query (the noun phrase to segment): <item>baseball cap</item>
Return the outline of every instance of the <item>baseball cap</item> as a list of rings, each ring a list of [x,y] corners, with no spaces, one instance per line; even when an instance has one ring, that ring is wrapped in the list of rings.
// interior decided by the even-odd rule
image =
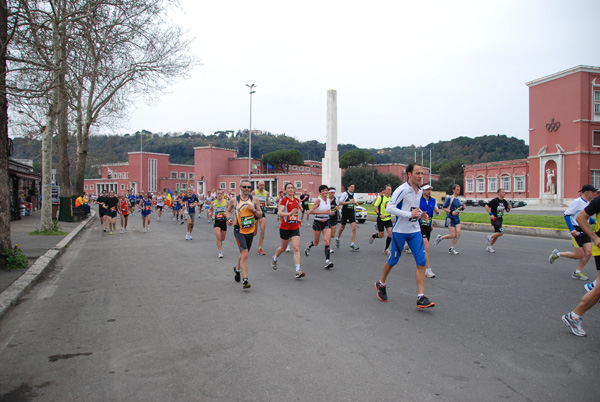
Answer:
[[[426,185],[422,187],[422,190],[432,189],[434,188],[430,185]]]
[[[593,191],[595,192],[599,190],[595,188],[591,185],[589,184],[585,184],[580,191],[582,193],[586,191]]]

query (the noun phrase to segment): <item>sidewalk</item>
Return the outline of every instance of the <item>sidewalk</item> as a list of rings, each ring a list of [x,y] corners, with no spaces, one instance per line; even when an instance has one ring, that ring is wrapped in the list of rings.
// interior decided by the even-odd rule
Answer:
[[[80,222],[59,222],[60,230],[68,234],[64,236],[33,236],[28,233],[40,228],[41,211],[35,211],[29,216],[24,216],[19,220],[11,222],[11,242],[13,247],[17,244],[30,261],[30,266],[26,269],[12,271],[0,270],[0,317],[17,301],[19,297],[33,285],[57,257],[61,254],[64,249],[75,237],[78,233],[91,223],[96,212],[92,210],[92,216],[84,221]]]

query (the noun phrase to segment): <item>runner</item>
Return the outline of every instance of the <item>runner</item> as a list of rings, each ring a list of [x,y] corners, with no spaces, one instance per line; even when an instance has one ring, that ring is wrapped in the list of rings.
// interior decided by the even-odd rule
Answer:
[[[227,201],[224,196],[224,190],[219,189],[216,194],[215,200],[211,203],[210,208],[210,215],[214,217],[214,222],[213,226],[215,235],[218,252],[218,258],[223,258],[222,247],[222,242],[225,240],[227,228],[225,212],[227,209]]]
[[[207,219],[207,223],[211,224],[211,206],[216,197],[216,193],[212,191],[205,196],[204,203]],[[214,189],[215,188],[211,189],[214,190]]]
[[[342,206],[341,226],[336,239],[336,248],[339,248],[341,236],[346,226],[346,222],[350,222],[352,231],[351,236],[351,246],[350,244],[351,251],[358,251],[359,247],[355,245],[356,233],[355,206],[359,204],[354,198],[355,185],[353,183],[349,183],[345,192],[340,197],[338,204]]]
[[[281,243],[272,259],[272,269],[277,270],[278,258],[288,246],[291,241],[293,252],[293,259],[295,267],[295,278],[299,279],[305,276],[305,273],[300,270],[300,253],[299,249],[300,241],[300,233],[299,229],[301,225],[301,221],[299,221],[298,216],[300,205],[299,200],[294,196],[295,188],[293,183],[286,183],[284,187],[286,195],[282,198],[278,206],[278,215],[281,219],[280,228],[280,235]]]
[[[509,202],[505,198],[505,189],[498,189],[497,192],[498,196],[487,203],[485,207],[490,217],[495,234],[486,236],[487,244],[486,250],[491,253],[495,253],[495,249],[493,247],[499,237],[503,235],[503,230],[502,226],[504,213],[510,212],[511,206]]]
[[[142,198],[138,205],[141,211],[143,231],[145,233],[150,231],[151,216],[152,208],[152,202],[149,197],[149,193],[144,193]]]
[[[107,212],[105,205],[105,203],[107,196],[107,191],[103,189],[101,194],[97,199],[99,213],[100,223],[102,227],[103,225],[103,232],[106,232],[108,222],[108,218],[105,219]]]
[[[129,188],[127,198],[129,201],[130,206],[129,209],[130,214],[132,214],[135,212],[136,198],[135,194],[131,191],[133,190]]]
[[[198,195],[194,194],[192,189],[188,188],[186,197],[185,195],[182,200],[184,205],[184,208],[187,214],[187,229],[186,236],[185,240],[192,240],[192,234],[196,213],[196,206],[200,214],[202,212],[201,208],[199,205]]]
[[[300,221],[301,225],[302,224],[305,214],[309,209],[309,206],[310,196],[305,188],[303,194],[300,195],[299,199],[301,203],[302,213]],[[306,215],[307,219],[306,224],[306,226],[309,226],[309,217],[307,213]]]
[[[121,194],[119,197],[118,211],[120,216],[121,234],[127,232],[128,218],[130,214],[130,209],[131,205],[129,199],[125,195]]]
[[[369,243],[372,244],[376,238],[384,238],[384,230],[387,231],[387,235],[385,247],[383,253],[385,254],[389,254],[389,248],[392,238],[392,224],[391,215],[386,210],[392,191],[392,185],[386,184],[381,194],[373,203],[373,207],[377,215],[377,222],[376,224],[378,233],[373,233],[369,238]]]
[[[112,236],[114,230],[116,230],[116,220],[118,212],[118,198],[115,194],[113,190],[109,190],[109,196],[104,199],[104,206],[106,209],[105,221],[109,221],[108,222],[109,229]]]
[[[457,255],[460,253],[454,249],[461,235],[461,224],[459,216],[460,211],[464,211],[465,207],[458,198],[460,193],[460,185],[454,184],[452,187],[453,195],[446,199],[442,209],[447,213],[445,224],[449,231],[449,235],[439,235],[436,237],[435,244],[438,245],[443,239],[452,239],[452,244],[448,251],[449,254]]]
[[[158,192],[157,196],[156,197],[156,203],[157,217],[157,221],[161,221],[160,220],[165,203],[165,197],[164,197],[162,192]]]
[[[248,259],[249,253],[256,230],[256,218],[260,218],[262,214],[258,201],[250,195],[252,187],[249,180],[245,179],[240,182],[240,194],[228,202],[226,212],[227,222],[229,226],[234,225],[234,236],[237,242],[240,252],[237,265],[233,267],[236,283],[243,279],[243,289],[247,289],[251,287],[248,278]],[[235,210],[235,219],[231,216]]]
[[[549,256],[549,261],[551,264],[560,257],[564,257],[572,259],[579,259],[578,266],[570,278],[587,281],[589,278],[582,273],[582,270],[592,256],[592,242],[589,236],[582,231],[576,220],[579,213],[584,210],[595,195],[598,190],[591,185],[585,184],[580,191],[582,196],[572,202],[564,214],[565,220],[572,236],[572,243],[574,248],[574,252],[561,252],[557,249],[554,249]]]
[[[600,271],[600,232],[599,228],[600,210],[600,197],[595,197],[584,210],[577,215],[576,222],[582,231],[590,238],[594,245],[592,252],[593,253],[597,270]],[[600,301],[600,286],[594,286],[600,277],[600,274],[594,282],[585,285],[586,292],[580,302],[574,310],[562,316],[562,320],[571,330],[574,335],[579,336],[586,336],[586,333],[581,326],[582,318],[583,314]],[[593,231],[588,221],[594,214],[596,218],[596,232]]]
[[[330,224],[331,206],[328,195],[329,189],[327,185],[320,185],[319,190],[320,196],[316,199],[311,208],[306,214],[315,214],[312,228],[313,230],[313,239],[311,242],[307,243],[304,252],[307,257],[310,255],[311,248],[318,245],[322,233],[323,238],[325,257],[325,269],[331,269],[334,265],[330,260],[330,241],[331,231]]]
[[[335,196],[336,189],[333,187],[329,187],[329,200],[331,208],[330,219],[330,226],[331,230],[330,239],[334,239],[336,235],[337,226],[339,219],[339,207],[337,202],[337,198]],[[334,249],[330,247],[330,253],[334,254]]]
[[[424,293],[425,279],[425,269],[426,259],[423,240],[419,226],[418,219],[429,220],[428,214],[419,208],[422,191],[418,185],[421,181],[423,172],[422,165],[412,163],[407,166],[406,171],[409,180],[397,188],[393,193],[386,209],[390,213],[398,217],[393,228],[393,238],[390,256],[384,266],[381,278],[375,282],[378,298],[382,301],[387,301],[386,280],[392,268],[397,264],[402,252],[404,244],[407,241],[416,262],[417,301],[415,306],[419,309],[430,308],[435,306]]]
[[[264,242],[266,223],[266,206],[270,205],[269,199],[270,195],[265,189],[265,185],[264,181],[259,181],[256,190],[251,193],[257,198],[261,206],[262,216],[259,220],[260,234],[259,241],[259,245],[257,253],[259,255],[266,255],[262,248],[263,242]]]
[[[426,277],[431,278],[436,278],[430,266],[429,257],[429,246],[430,236],[432,229],[432,214],[439,215],[436,199],[431,197],[432,185],[426,185],[422,187],[423,193],[420,202],[420,209],[424,212],[426,212],[429,219],[426,220],[420,219],[420,227],[425,249],[426,261]]]

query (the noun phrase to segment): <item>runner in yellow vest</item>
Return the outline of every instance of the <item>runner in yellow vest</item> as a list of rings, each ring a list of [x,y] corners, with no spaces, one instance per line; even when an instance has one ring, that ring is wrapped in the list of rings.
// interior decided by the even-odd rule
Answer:
[[[213,228],[216,239],[216,242],[218,250],[218,258],[223,258],[222,247],[222,242],[225,240],[227,228],[226,219],[227,201],[224,197],[224,189],[219,189],[216,193],[216,199],[211,203],[209,211],[209,215],[213,217]]]
[[[266,221],[266,206],[270,205],[269,199],[270,195],[265,189],[265,185],[264,181],[259,181],[258,185],[256,190],[251,193],[256,198],[257,198],[260,204],[263,216],[259,220],[260,233],[259,242],[259,247],[257,253],[260,255],[265,255],[265,253],[262,249],[262,247],[265,235]]]
[[[373,233],[369,238],[369,243],[372,244],[375,239],[384,237],[384,231],[387,230],[386,244],[383,253],[389,255],[389,247],[391,243],[392,235],[392,225],[393,227],[391,216],[386,210],[387,205],[391,198],[392,190],[391,185],[386,185],[381,193],[374,202],[373,205],[375,211],[377,215],[377,233]]]

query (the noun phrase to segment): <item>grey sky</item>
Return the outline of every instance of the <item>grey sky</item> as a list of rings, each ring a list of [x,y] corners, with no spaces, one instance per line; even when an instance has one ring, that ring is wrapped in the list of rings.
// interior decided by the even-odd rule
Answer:
[[[338,90],[338,141],[364,147],[421,145],[457,137],[500,133],[528,140],[528,90],[526,82],[579,65],[600,66],[599,1],[440,1],[418,2],[392,1],[240,1],[212,1],[182,0],[183,12],[173,17],[195,37],[193,49],[203,63],[149,106],[141,102],[131,109],[131,119],[124,124],[123,133],[145,129],[155,132],[196,131],[211,135],[214,131],[243,129],[249,126],[249,96],[246,84],[254,84],[252,128],[292,136],[302,141],[312,140],[325,141],[326,93],[331,88]]]

